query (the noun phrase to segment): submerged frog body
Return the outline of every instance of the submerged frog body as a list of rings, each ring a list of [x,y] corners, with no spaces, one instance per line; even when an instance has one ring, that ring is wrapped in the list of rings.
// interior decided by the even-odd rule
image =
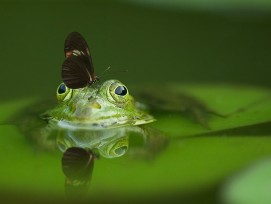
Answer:
[[[57,96],[59,103],[56,107],[42,114],[42,118],[55,123],[60,127],[65,128],[77,129],[75,128],[92,129],[109,128],[126,126],[129,125],[139,125],[155,121],[153,117],[142,110],[141,105],[135,102],[133,98],[129,93],[127,87],[118,80],[108,80],[101,84],[97,84],[78,89],[69,89],[64,83],[60,84],[57,90]]]

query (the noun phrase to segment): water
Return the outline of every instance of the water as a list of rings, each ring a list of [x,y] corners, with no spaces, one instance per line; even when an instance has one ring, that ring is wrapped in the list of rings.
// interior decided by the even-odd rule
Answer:
[[[61,65],[64,59],[63,48],[64,39],[68,33],[75,30],[81,32],[89,44],[97,76],[110,65],[112,73],[104,76],[103,80],[116,77],[126,84],[139,86],[145,82],[157,83],[162,87],[165,82],[210,84],[215,83],[241,84],[270,88],[270,51],[271,17],[270,12],[261,13],[251,10],[251,15],[240,11],[238,15],[228,12],[158,9],[114,2],[91,1],[91,2],[70,3],[55,2],[1,3],[0,8],[1,35],[0,60],[1,73],[0,78],[2,88],[0,109],[1,113],[1,155],[0,186],[2,199],[17,199],[22,196],[26,200],[62,199],[65,195],[65,178],[61,165],[62,152],[58,150],[52,151],[46,150],[31,141],[19,127],[3,121],[22,110],[31,111],[34,107],[32,97],[45,98],[54,98],[55,90],[61,81],[60,74]],[[108,201],[123,202],[134,199],[140,201],[144,200],[159,201],[173,200],[210,203],[214,202],[225,179],[255,160],[270,156],[270,132],[268,127],[252,128],[244,127],[235,132],[222,132],[208,136],[209,130],[176,113],[157,113],[159,120],[153,126],[164,134],[163,141],[166,145],[150,157],[137,157],[127,154],[121,157],[113,159],[100,158],[95,161],[88,197],[93,201]],[[268,117],[250,117],[253,110],[237,123],[233,120],[227,128],[252,125],[257,122],[268,122]],[[252,101],[265,95],[269,90],[259,88],[253,92],[253,97],[247,94],[247,98]],[[204,137],[185,137],[191,129],[196,130],[193,134],[208,132]],[[215,109],[220,99],[208,100],[208,105]],[[143,145],[143,140],[139,141],[133,138],[129,144],[131,146]],[[232,90],[221,101],[229,102]],[[41,101],[38,105],[46,107],[48,101]],[[235,101],[231,99],[231,107],[236,106]],[[238,100],[241,92],[234,95]],[[128,72],[113,73],[128,69]],[[247,124],[248,115],[252,122]],[[215,127],[222,126],[217,122]]]

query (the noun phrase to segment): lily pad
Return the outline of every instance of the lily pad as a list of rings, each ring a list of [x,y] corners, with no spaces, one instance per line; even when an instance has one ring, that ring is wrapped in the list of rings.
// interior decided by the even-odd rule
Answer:
[[[152,124],[152,126],[164,131],[164,132],[173,137],[191,136],[197,134],[207,133],[252,125],[271,121],[271,90],[257,87],[236,86],[220,85],[176,85],[176,84],[169,87],[181,93],[184,92],[192,96],[206,104],[208,108],[225,116],[226,117],[221,117],[213,115],[209,115],[208,119],[209,129],[197,123],[192,121],[185,115],[177,111],[166,114],[156,114],[157,122]]]

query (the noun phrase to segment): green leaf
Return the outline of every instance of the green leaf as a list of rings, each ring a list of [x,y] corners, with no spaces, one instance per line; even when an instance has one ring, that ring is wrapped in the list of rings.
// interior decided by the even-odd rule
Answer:
[[[173,137],[188,136],[198,134],[207,133],[241,127],[267,122],[271,121],[271,93],[269,89],[254,87],[238,86],[216,85],[180,85],[176,84],[169,87],[172,88],[171,89],[191,95],[203,102],[211,109],[219,113],[228,116],[226,117],[221,117],[210,114],[208,123],[211,129],[209,129],[191,120],[185,115],[180,112],[176,112],[168,114],[161,114],[157,115],[157,122],[151,125],[161,130]]]

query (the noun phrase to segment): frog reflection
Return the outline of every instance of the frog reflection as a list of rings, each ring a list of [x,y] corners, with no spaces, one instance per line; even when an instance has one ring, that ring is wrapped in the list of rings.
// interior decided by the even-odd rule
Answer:
[[[105,158],[114,158],[122,156],[126,154],[126,153],[130,156],[137,156],[137,158],[146,159],[154,158],[156,154],[162,150],[166,146],[167,141],[164,135],[160,132],[154,129],[149,127],[135,126],[127,126],[129,127],[113,128],[109,129],[93,130],[92,131],[81,129],[77,129],[71,130],[65,129],[59,130],[57,138],[57,145],[60,150],[64,152],[71,147],[79,147],[90,150],[98,155],[100,155]],[[134,142],[134,138],[142,142]],[[132,143],[129,143],[129,140],[132,140]]]
[[[76,193],[74,194],[85,193],[90,183],[93,168],[95,162],[99,157],[104,158],[111,159],[126,155],[138,159],[152,159],[166,147],[167,141],[165,137],[159,132],[149,127],[133,126],[128,126],[128,127],[94,130],[90,131],[85,129],[62,129],[58,131],[57,142],[58,148],[63,152],[62,165],[63,172],[66,177],[65,184],[66,192],[69,194]],[[132,141],[136,138],[137,142]],[[141,139],[141,143],[137,141]],[[128,142],[131,138],[131,143]]]
[[[112,158],[119,157],[125,154],[128,149],[129,142],[128,137],[129,132],[127,128],[115,128],[111,129],[102,130],[90,131],[80,129],[67,131],[63,130],[60,133],[57,138],[57,145],[59,149],[64,153],[68,148],[73,147],[79,147],[91,150],[101,156],[107,158]]]

